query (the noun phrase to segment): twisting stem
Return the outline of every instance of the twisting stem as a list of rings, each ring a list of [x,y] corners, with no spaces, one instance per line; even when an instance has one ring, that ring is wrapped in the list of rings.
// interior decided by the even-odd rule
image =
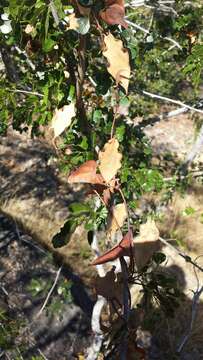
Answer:
[[[120,261],[121,266],[123,281],[123,316],[126,323],[127,324],[128,324],[129,316],[130,315],[131,303],[130,293],[128,283],[128,270],[126,262],[123,256],[122,258],[121,256]],[[127,358],[127,351],[128,335],[127,330],[126,333],[124,335],[124,337],[121,346],[120,356],[120,360],[126,360]]]
[[[79,35],[78,59],[78,63],[76,79],[76,100],[77,112],[78,118],[80,122],[80,126],[84,134],[86,134],[90,141],[91,136],[90,135],[90,126],[88,121],[87,120],[86,112],[83,97],[83,88],[85,76],[86,64],[85,60],[86,46],[86,35]]]
[[[113,138],[115,125],[116,119],[118,113],[119,103],[119,97],[118,86],[118,82],[117,80],[117,85],[115,93],[116,104],[115,106],[113,119],[112,123],[111,132],[111,139]]]
[[[126,200],[122,191],[120,187],[119,190],[119,191],[125,205],[127,215],[128,227],[128,231],[130,231],[130,220],[128,208]]]

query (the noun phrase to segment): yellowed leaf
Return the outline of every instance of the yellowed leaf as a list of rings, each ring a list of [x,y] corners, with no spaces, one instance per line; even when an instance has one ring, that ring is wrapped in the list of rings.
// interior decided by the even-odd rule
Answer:
[[[118,170],[120,169],[121,165],[122,154],[118,151],[119,144],[117,140],[118,139],[113,138],[107,142],[104,146],[104,150],[99,152],[99,162],[100,160],[99,169],[104,179],[107,183],[116,175]]]
[[[140,234],[134,238],[134,249],[135,261],[138,268],[139,269],[146,265],[146,264],[150,259],[154,252],[158,251],[160,248],[159,235],[159,231],[156,225],[154,220],[150,219],[148,219],[146,223],[140,225]]]
[[[126,93],[128,92],[129,81],[130,75],[130,70],[129,55],[128,50],[123,47],[123,45],[122,41],[117,39],[110,33],[109,34],[104,36],[104,40],[105,48],[103,51],[103,55],[107,58],[109,65],[107,69],[108,71],[113,77],[116,81],[118,83],[125,89]]]
[[[70,126],[72,119],[75,115],[75,105],[72,103],[68,105],[65,105],[61,108],[60,109],[56,109],[52,119],[51,125],[51,129],[52,127],[54,131],[54,136],[55,138],[63,133],[64,130],[69,126]]]
[[[107,230],[111,237],[112,236],[113,236],[118,229],[122,227],[127,217],[127,215],[126,208],[124,203],[120,203],[120,204],[115,205],[112,210],[112,215],[111,213],[110,218]]]

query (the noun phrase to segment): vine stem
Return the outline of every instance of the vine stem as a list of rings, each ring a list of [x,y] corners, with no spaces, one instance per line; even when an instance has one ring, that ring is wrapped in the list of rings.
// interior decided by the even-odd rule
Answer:
[[[128,227],[128,231],[130,231],[130,221],[129,212],[126,200],[122,190],[121,189],[120,187],[119,189],[118,189],[121,196],[125,205],[127,215]]]
[[[128,324],[131,306],[131,301],[130,292],[128,284],[128,269],[127,264],[123,256],[122,258],[121,256],[120,261],[121,266],[123,281],[123,317],[126,323],[127,326]],[[126,330],[126,334],[125,332],[121,345],[120,356],[120,360],[126,360],[127,358],[127,353],[128,337],[128,333]]]
[[[119,82],[117,78],[116,81],[117,86],[115,92],[115,98],[116,102],[114,114],[112,123],[111,132],[111,139],[113,138],[114,134],[115,125],[116,121],[116,118],[118,114],[119,103],[119,99],[118,84]]]

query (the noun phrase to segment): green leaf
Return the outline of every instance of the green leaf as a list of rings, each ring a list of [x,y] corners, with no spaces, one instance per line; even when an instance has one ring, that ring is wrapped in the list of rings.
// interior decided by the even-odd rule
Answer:
[[[185,208],[182,213],[183,216],[189,216],[194,214],[195,213],[195,209],[192,207],[189,206]]]
[[[70,241],[71,237],[71,236],[75,230],[78,224],[77,220],[75,219],[68,219],[58,233],[52,238],[52,243],[55,249],[56,248],[61,247],[65,245]]]
[[[122,125],[116,128],[116,137],[120,143],[121,142],[122,142],[124,138],[125,130],[125,125]]]
[[[83,136],[83,138],[80,144],[79,145],[83,150],[87,150],[88,148],[88,141],[86,136]]]
[[[36,9],[38,9],[44,6],[45,6],[45,4],[43,0],[37,0],[35,6]]]
[[[153,261],[158,265],[162,263],[166,260],[166,258],[165,254],[161,253],[162,252],[158,252],[154,254],[153,257]]]
[[[74,214],[72,215],[77,215],[86,214],[90,213],[91,209],[89,206],[90,205],[79,203],[72,203],[69,207],[70,211]]]
[[[56,43],[56,41],[54,41],[54,40],[50,38],[47,38],[44,40],[43,47],[44,52],[50,52],[53,48]]]
[[[93,122],[98,123],[99,121],[102,117],[102,111],[98,109],[94,111],[93,114]]]

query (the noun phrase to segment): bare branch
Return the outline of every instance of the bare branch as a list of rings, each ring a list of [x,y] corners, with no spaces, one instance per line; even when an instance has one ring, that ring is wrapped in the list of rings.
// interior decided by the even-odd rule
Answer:
[[[52,15],[57,26],[58,26],[60,21],[59,18],[56,8],[54,4],[53,0],[51,0],[49,3],[49,5]]]
[[[30,68],[34,71],[36,68],[35,64],[33,64],[33,63],[29,58],[27,52],[24,50],[22,50],[16,45],[14,46],[16,50],[18,53],[19,54],[24,56],[25,58],[26,63],[27,61],[28,66],[30,66]]]
[[[34,95],[42,98],[44,97],[43,94],[36,92],[29,91],[25,90],[15,89],[16,90],[8,89],[7,90],[7,91],[15,93],[20,93],[30,95]]]
[[[200,151],[202,146],[203,146],[203,124],[202,126],[199,133],[197,138],[191,150],[187,155],[183,164],[183,167],[188,167],[192,162]]]
[[[164,239],[160,237],[159,236],[159,240],[165,245],[169,247],[174,251],[180,256],[185,259],[185,261],[191,264],[196,268],[202,272],[203,272],[203,267],[202,267],[195,262],[191,257],[186,254],[182,253],[181,251]]]
[[[202,114],[203,114],[203,110],[195,108],[195,107],[188,105],[182,102],[183,101],[176,100],[166,97],[156,94],[146,91],[143,90],[142,92],[143,94],[151,97],[154,98],[166,101],[167,102],[173,103],[177,105],[181,105],[179,106],[187,108],[190,110],[198,112]]]

